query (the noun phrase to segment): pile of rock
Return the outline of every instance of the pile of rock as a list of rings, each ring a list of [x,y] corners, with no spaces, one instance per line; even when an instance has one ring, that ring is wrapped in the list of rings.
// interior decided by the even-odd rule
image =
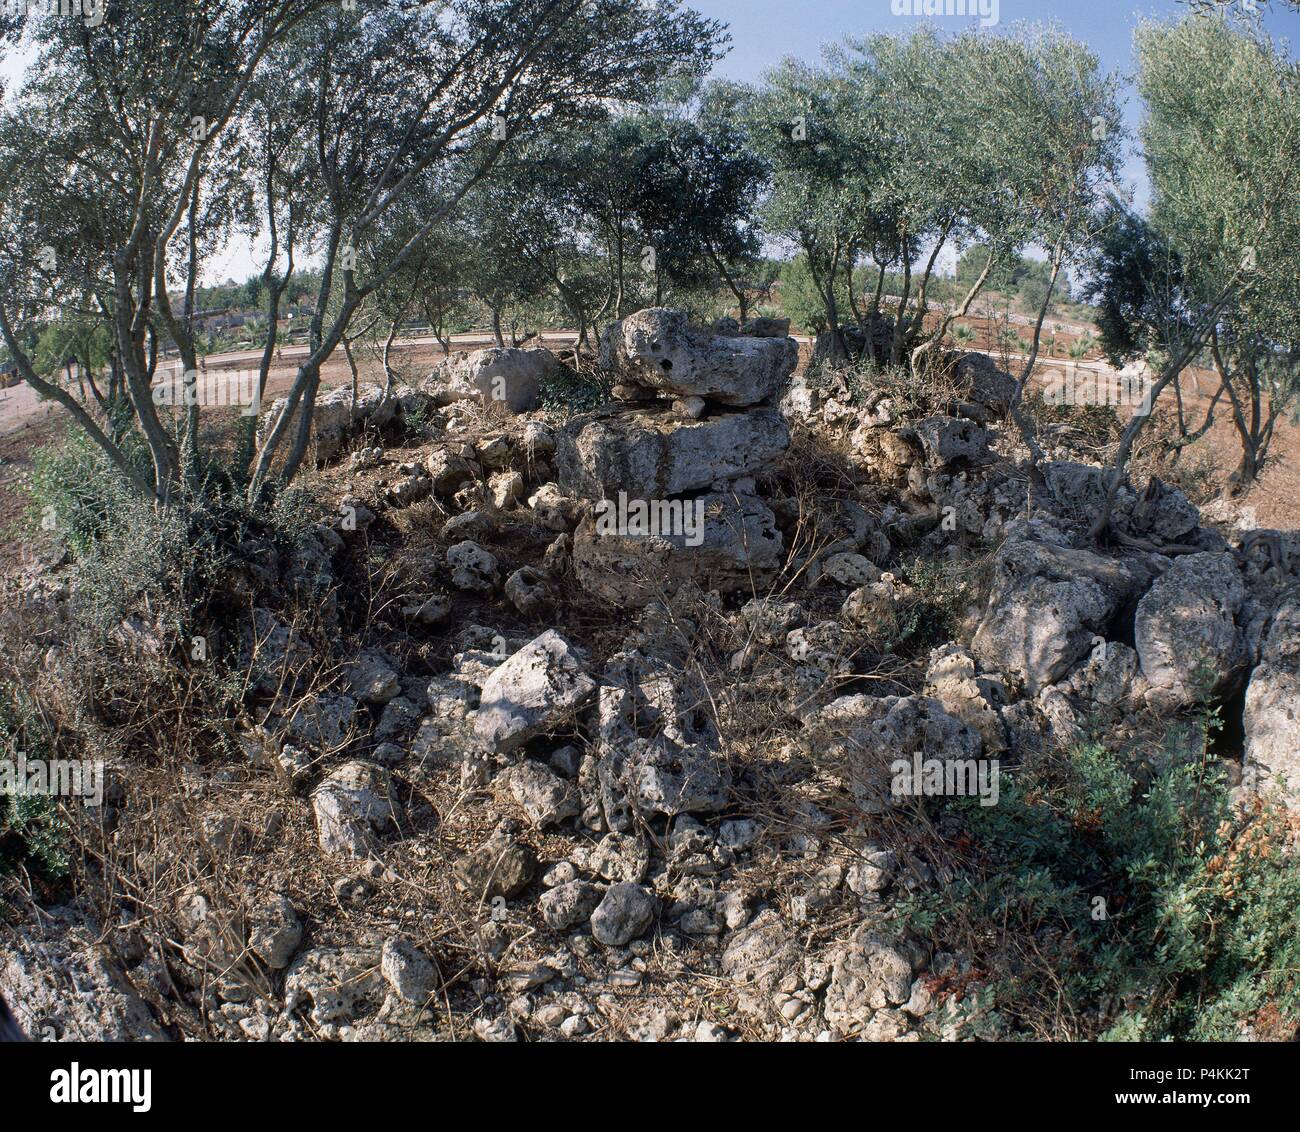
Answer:
[[[613,602],[639,605],[670,592],[687,579],[722,592],[766,585],[780,569],[784,545],[773,514],[756,492],[754,475],[771,466],[789,445],[789,429],[775,403],[797,362],[798,346],[790,337],[725,335],[689,327],[685,312],[652,307],[611,325],[602,339],[602,365],[617,375],[616,404],[576,419],[558,440],[555,470],[565,491],[597,504],[574,534],[573,565],[578,580],[589,592]],[[782,326],[761,324],[749,329],[776,333]]]

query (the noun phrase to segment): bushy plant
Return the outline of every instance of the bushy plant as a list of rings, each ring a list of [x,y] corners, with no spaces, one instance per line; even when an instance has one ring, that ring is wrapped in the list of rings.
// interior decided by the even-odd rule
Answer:
[[[1234,818],[1222,764],[1207,762],[1205,722],[1173,731],[1155,757],[1143,760],[1097,743],[1079,746],[1063,758],[1003,772],[999,805],[984,808],[971,799],[952,799],[942,806],[951,844],[960,847],[956,876],[944,890],[912,902],[908,913],[931,932],[939,946],[968,953],[987,974],[993,1009],[1011,1031],[1034,1036],[1143,1040],[1232,1040],[1248,1026],[1300,1023],[1300,881],[1283,812],[1262,803],[1243,818]]]
[[[605,404],[611,399],[614,384],[613,375],[599,369],[581,374],[566,366],[560,368],[554,376],[543,385],[541,392],[542,405],[550,413],[563,417],[593,410]]]
[[[54,798],[45,796],[13,794],[0,796],[0,875],[17,867],[32,868],[49,879],[58,879],[68,873],[69,863],[66,826]],[[0,683],[0,759],[12,760],[20,751],[30,758],[48,759],[53,758],[47,730],[23,692],[7,680]]]
[[[73,605],[77,619],[100,634],[110,631],[143,603],[183,621],[219,581],[225,553],[222,546],[223,525],[213,514],[220,501],[199,493],[180,506],[160,507],[134,493],[86,437],[72,432],[63,446],[40,449],[34,454],[32,474],[26,485],[32,533],[49,532],[64,539],[77,562],[80,582]]]

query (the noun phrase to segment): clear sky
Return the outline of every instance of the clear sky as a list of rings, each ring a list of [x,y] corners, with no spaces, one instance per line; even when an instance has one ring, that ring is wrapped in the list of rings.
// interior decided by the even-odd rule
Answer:
[[[978,17],[895,15],[893,7],[924,9],[924,0],[902,3],[897,0],[687,0],[692,8],[727,24],[733,41],[729,55],[714,69],[717,76],[747,82],[759,80],[763,72],[786,56],[815,61],[824,44],[869,33],[900,33],[922,22],[931,22],[942,31],[959,31],[979,23]],[[1127,80],[1132,68],[1132,33],[1141,18],[1172,18],[1187,13],[1187,5],[1173,0],[1153,0],[1137,5],[1128,0],[992,0],[999,28],[1021,21],[1054,22],[1096,51],[1105,70],[1118,72],[1125,77],[1125,117],[1131,133],[1135,134],[1141,110]],[[1266,8],[1259,4],[1266,26],[1276,40],[1289,39],[1292,53],[1300,48],[1300,15],[1277,5]],[[1124,173],[1140,204],[1146,202],[1146,184],[1139,155],[1131,154]],[[990,0],[966,0],[966,10],[988,11]]]
[[[893,0],[689,0],[689,6],[729,25],[734,48],[717,70],[723,76],[749,82],[786,55],[813,60],[824,43],[872,32],[897,32],[926,19],[941,29],[961,30],[979,21],[970,17],[952,16],[919,17],[893,14]],[[998,27],[1021,21],[1057,22],[1069,33],[1092,46],[1106,68],[1126,70],[1131,63],[1131,33],[1141,17],[1170,17],[1187,12],[1187,6],[1174,0],[1153,0],[1139,4],[1118,0],[997,0]],[[1276,8],[1265,13],[1265,24],[1276,38],[1290,37],[1300,42],[1300,14]],[[980,0],[968,0],[967,7],[980,9]],[[923,8],[923,0],[905,6]]]
[[[894,14],[894,7],[923,10],[926,0],[687,0],[689,6],[728,25],[732,41],[730,53],[715,68],[716,76],[746,82],[758,81],[763,72],[788,56],[816,61],[823,45],[872,32],[902,33],[926,19],[942,30],[958,31],[980,21],[977,16],[925,16]],[[1132,66],[1131,45],[1133,29],[1142,17],[1169,18],[1186,12],[1187,6],[1174,0],[1151,0],[1135,5],[1129,0],[955,0],[954,7],[996,12],[997,28],[1021,21],[1053,21],[1097,51],[1104,68],[1127,76]],[[230,247],[206,272],[209,282],[229,276],[242,279],[259,268],[247,247]],[[1276,40],[1289,39],[1292,53],[1300,49],[1300,15],[1276,4],[1264,10],[1265,25]],[[1127,164],[1125,178],[1136,192],[1139,204],[1145,200],[1146,188],[1140,158],[1134,153]],[[0,75],[10,83],[19,78],[25,61],[21,51],[0,63]],[[1131,131],[1136,129],[1140,109],[1130,91],[1126,104],[1126,119]]]

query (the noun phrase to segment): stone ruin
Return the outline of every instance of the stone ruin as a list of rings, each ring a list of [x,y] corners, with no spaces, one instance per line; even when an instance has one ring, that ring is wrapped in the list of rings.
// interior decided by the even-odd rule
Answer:
[[[615,402],[572,421],[557,440],[556,473],[565,492],[595,504],[574,532],[572,559],[575,576],[588,593],[617,604],[641,605],[669,594],[686,580],[720,592],[761,590],[779,574],[784,558],[784,543],[774,515],[757,492],[755,476],[771,467],[789,446],[790,432],[776,402],[798,362],[798,345],[777,324],[746,327],[770,332],[773,336],[735,336],[689,327],[685,312],[652,307],[610,325],[601,341],[601,365],[616,376]]]

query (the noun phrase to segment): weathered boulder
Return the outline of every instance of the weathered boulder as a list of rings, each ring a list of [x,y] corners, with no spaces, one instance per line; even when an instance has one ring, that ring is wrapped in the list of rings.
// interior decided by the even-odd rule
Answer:
[[[475,467],[461,455],[444,447],[438,447],[428,454],[425,465],[435,493],[442,496],[449,496],[476,476]]]
[[[544,571],[532,566],[525,566],[517,570],[507,578],[504,588],[505,596],[521,614],[531,617],[546,612],[554,603],[555,595],[548,576]]]
[[[965,400],[989,409],[995,416],[1003,416],[1008,411],[1016,389],[1016,379],[1009,373],[1000,369],[992,358],[982,353],[970,352],[959,358],[955,367],[955,375],[961,394]]]
[[[544,483],[527,499],[527,504],[542,525],[552,531],[561,533],[570,531],[578,520],[578,506],[573,499],[563,493],[556,483]]]
[[[743,406],[761,403],[774,397],[799,360],[797,343],[787,337],[750,337],[722,335],[689,327],[686,312],[651,307],[608,326],[601,343],[602,364],[618,372],[625,383],[676,397],[698,396],[728,405]]]
[[[776,647],[784,643],[790,631],[805,624],[807,620],[807,612],[796,602],[783,602],[773,598],[753,598],[740,610],[739,617],[747,633],[757,642],[768,647]]]
[[[772,908],[762,910],[751,923],[735,932],[726,945],[721,961],[723,974],[730,978],[737,990],[739,1008],[747,1014],[762,1015],[771,1010],[773,990],[801,961],[801,950],[793,932]]]
[[[722,413],[695,421],[685,420],[663,409],[604,410],[577,419],[557,437],[556,472],[565,491],[592,499],[615,499],[621,491],[638,500],[656,500],[709,488],[716,481],[733,479],[767,467],[789,447],[789,430],[781,414],[773,409]]]
[[[1227,689],[1240,675],[1245,658],[1244,638],[1238,623],[1247,596],[1242,575],[1231,553],[1200,553],[1181,556],[1152,586],[1138,604],[1135,619],[1135,644],[1143,674],[1152,686],[1147,698],[1174,704],[1188,704]]]
[[[475,730],[480,739],[497,752],[513,750],[536,736],[558,728],[569,722],[595,691],[596,683],[586,672],[581,654],[554,630],[547,630],[494,669],[483,685]]]
[[[449,548],[446,553],[447,564],[451,571],[451,584],[459,590],[478,593],[492,593],[499,580],[499,570],[497,558],[472,540],[464,540]]]
[[[1243,764],[1247,780],[1264,793],[1273,787],[1283,787],[1290,809],[1300,811],[1300,595],[1292,594],[1277,608],[1264,642],[1260,663],[1252,673],[1246,694],[1244,715],[1245,745]]]
[[[493,475],[489,481],[488,488],[493,505],[499,510],[509,509],[523,498],[525,491],[525,483],[521,474],[516,471],[505,471]]]
[[[986,753],[993,754],[1006,748],[1006,734],[999,710],[1007,701],[1007,691],[999,678],[977,674],[975,659],[966,651],[953,642],[932,650],[926,677],[925,695],[938,701],[946,711],[979,732]]]
[[[0,989],[27,1035],[34,1041],[57,1040],[91,1042],[164,1041],[168,1038],[133,985],[124,965],[97,926],[72,907],[44,908],[39,926],[6,926],[4,947],[0,949]]]
[[[943,468],[976,461],[987,453],[992,434],[971,420],[945,416],[930,416],[916,423],[913,428],[924,452],[927,464],[932,468]]]
[[[572,785],[535,760],[525,759],[507,772],[507,781],[512,795],[534,826],[539,827],[559,823],[578,814],[580,809],[577,795]]]
[[[510,822],[501,822],[486,841],[458,861],[452,870],[456,887],[476,901],[486,901],[495,896],[510,898],[519,894],[530,883],[536,868],[536,856],[530,847],[517,839],[514,824]]]
[[[1058,545],[1014,533],[996,555],[995,574],[988,603],[972,643],[972,651],[988,667],[1020,678],[1030,695],[1060,680],[1092,647],[1094,636],[1106,636],[1120,613],[1150,579],[1150,567],[1108,558],[1087,550]]]
[[[400,693],[400,681],[388,658],[380,650],[365,649],[345,670],[352,693],[360,702],[376,705],[386,704]]]
[[[823,573],[834,581],[847,587],[855,588],[881,581],[882,570],[860,553],[842,552],[828,556],[822,563]]]
[[[838,770],[846,778],[855,800],[866,812],[878,813],[905,800],[893,792],[895,777],[893,765],[897,760],[934,759],[967,762],[980,759],[984,747],[976,729],[947,713],[937,700],[916,696],[873,697],[856,695],[840,697],[807,717],[800,740],[810,759]]]
[[[615,655],[604,675],[595,710],[598,761],[596,773],[600,810],[609,829],[626,829],[631,810],[646,816],[715,812],[727,806],[732,782],[730,770],[719,755],[719,733],[708,713],[699,708],[708,695],[702,685],[667,662],[633,651]]]
[[[831,979],[826,993],[824,1012],[828,1025],[839,1034],[847,1035],[864,1029],[875,1011],[905,1003],[910,999],[913,976],[913,963],[905,948],[865,927],[859,930],[849,942],[835,953]]]
[[[769,338],[786,339],[789,335],[791,320],[787,318],[777,318],[760,316],[747,320],[740,328],[740,335],[746,337]]]
[[[710,494],[681,502],[687,507],[703,507],[702,533],[659,535],[603,533],[595,517],[586,518],[573,535],[572,569],[584,590],[615,605],[638,606],[672,593],[685,582],[694,582],[705,590],[716,589],[723,593],[763,588],[775,578],[784,561],[783,540],[773,513],[758,496],[731,492]]]
[[[1071,672],[1070,676],[1059,686],[1060,690],[1092,704],[1123,711],[1134,698],[1143,698],[1149,686],[1141,674],[1138,656],[1134,649],[1120,642],[1102,641],[1096,644],[1087,659]]]
[[[378,948],[360,945],[347,945],[339,948],[324,947],[305,952],[296,959],[286,974],[284,985],[285,1010],[291,1012],[308,1005],[311,1021],[318,1027],[337,1027],[377,1010],[384,998],[386,985],[381,973],[381,957]]]
[[[423,386],[442,404],[471,398],[501,405],[512,414],[528,413],[539,405],[542,386],[557,375],[563,366],[554,354],[543,348],[526,349],[494,347],[455,354],[439,363]]]
[[[338,455],[349,438],[362,426],[381,427],[391,422],[401,407],[400,399],[387,396],[384,388],[377,385],[366,385],[358,389],[356,406],[352,402],[351,386],[344,386],[327,393],[316,401],[313,411],[312,425],[317,461],[327,461]],[[276,401],[262,422],[262,429],[268,429],[288,404],[287,397]]]
[[[681,743],[660,735],[650,738],[640,737],[610,748],[600,761],[599,772],[608,821],[617,821],[616,813],[628,804],[644,816],[719,812],[728,804],[732,781],[729,769],[712,746],[702,743]]]
[[[375,850],[378,835],[394,831],[402,819],[403,809],[395,793],[392,776],[386,769],[367,762],[351,761],[333,771],[317,788],[312,797],[320,846],[326,853],[365,857]]]
[[[385,492],[384,498],[389,505],[395,509],[405,509],[429,497],[433,490],[432,481],[422,467],[390,485]]]

